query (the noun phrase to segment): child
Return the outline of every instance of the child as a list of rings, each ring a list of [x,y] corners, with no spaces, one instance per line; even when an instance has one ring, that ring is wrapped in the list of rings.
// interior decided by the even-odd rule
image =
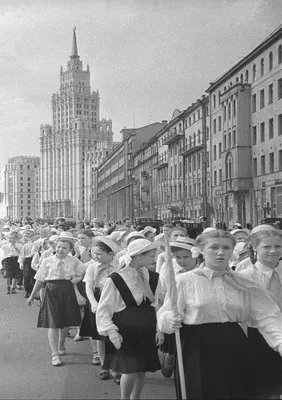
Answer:
[[[86,283],[86,293],[88,301],[82,322],[79,335],[82,337],[87,335],[97,342],[97,346],[98,354],[95,354],[95,342],[91,345],[94,347],[92,364],[97,365],[104,364],[105,352],[105,338],[98,334],[96,323],[96,312],[102,289],[105,283],[106,278],[113,272],[115,268],[112,262],[115,254],[118,250],[118,246],[113,241],[108,238],[100,237],[92,250],[93,260],[92,260],[86,264],[87,268],[83,281]],[[105,380],[109,379],[111,376],[109,369],[102,369],[99,375],[100,379]]]
[[[176,228],[172,228],[168,233],[170,241],[174,241],[175,240],[179,237],[187,237],[187,232],[185,228],[181,227],[174,227]],[[156,272],[158,272],[159,273],[162,266],[166,260],[166,257],[165,252],[161,252],[163,253],[158,254],[157,258],[156,267]]]
[[[151,242],[145,239],[137,239],[128,246],[127,254],[122,257],[121,261],[125,266],[118,271],[110,275],[107,279],[101,295],[96,314],[98,333],[107,337],[104,368],[122,372],[121,383],[121,399],[139,399],[144,385],[146,371],[154,372],[160,368],[156,344],[156,317],[154,307],[154,293],[155,289],[151,281],[149,283],[149,272],[146,267],[154,262],[156,249],[160,246],[161,242]]]
[[[19,254],[22,252],[23,245],[18,242],[18,233],[14,231],[7,233],[7,242],[2,243],[1,245],[3,273],[3,276],[6,282],[6,294],[16,294],[16,287],[17,281],[22,275],[18,261]]]
[[[32,260],[33,259],[32,250],[33,244],[37,237],[37,235],[31,230],[25,232],[24,236],[28,239],[25,244],[24,244],[19,256],[19,261],[20,269],[23,270],[24,286],[25,292],[24,297],[27,298],[29,297],[32,291],[35,281],[34,279],[35,271],[31,266]]]

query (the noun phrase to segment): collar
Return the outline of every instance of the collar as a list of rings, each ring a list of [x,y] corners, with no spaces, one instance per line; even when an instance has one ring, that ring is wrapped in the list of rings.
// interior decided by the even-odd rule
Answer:
[[[214,277],[212,276],[218,272],[216,271],[211,269],[205,266],[201,267],[200,269],[209,280],[210,280]],[[227,268],[226,271],[227,273],[232,271],[231,268]],[[220,274],[217,275],[219,276],[223,275],[225,273],[222,271],[223,272],[221,275],[221,270],[220,272],[219,270]]]
[[[122,273],[123,270],[126,274],[127,274],[132,277],[137,277],[140,272],[149,280],[149,273],[147,268],[146,267],[142,267],[138,269],[132,268],[131,266],[127,266],[123,268],[122,268],[117,272]]]
[[[179,265],[175,259],[172,260],[173,264],[173,268],[176,275],[182,273],[187,272],[184,268]]]
[[[259,261],[257,261],[255,265],[258,270],[265,275],[270,279],[272,276],[274,269],[263,264]],[[282,261],[280,261],[275,269],[275,270],[278,274],[282,281]]]

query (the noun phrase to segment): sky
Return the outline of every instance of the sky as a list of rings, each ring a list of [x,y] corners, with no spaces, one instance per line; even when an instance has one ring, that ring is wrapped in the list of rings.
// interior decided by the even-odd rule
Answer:
[[[51,95],[59,90],[61,64],[65,70],[71,51],[73,27],[76,26],[78,50],[84,69],[90,64],[92,90],[100,90],[100,117],[113,119],[114,140],[121,140],[120,131],[125,127],[138,127],[161,120],[170,120],[175,109],[183,110],[204,94],[210,83],[248,54],[280,24],[282,19],[282,0],[82,0],[35,0],[26,1],[0,0],[0,170],[10,157],[21,155],[40,156],[39,143],[40,124],[52,123]]]

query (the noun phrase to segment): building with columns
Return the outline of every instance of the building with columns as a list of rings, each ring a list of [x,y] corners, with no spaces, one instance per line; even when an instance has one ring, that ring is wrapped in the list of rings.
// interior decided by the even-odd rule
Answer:
[[[85,71],[78,52],[76,33],[75,27],[73,31],[72,49],[66,70],[61,67],[60,76],[60,88],[58,92],[52,95],[52,112],[53,116],[52,125],[46,124],[40,126],[41,179],[42,203],[41,216],[46,219],[52,219],[57,216],[72,217],[78,220],[84,219],[90,207],[91,195],[91,190],[86,191],[86,181],[91,183],[91,171],[93,167],[106,158],[112,149],[113,143],[112,120],[100,119],[100,99],[98,91],[91,91],[90,80],[90,71],[89,64]]]

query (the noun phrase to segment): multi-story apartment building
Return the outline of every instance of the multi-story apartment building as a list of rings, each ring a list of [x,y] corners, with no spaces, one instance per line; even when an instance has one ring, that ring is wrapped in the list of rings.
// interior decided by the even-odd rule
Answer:
[[[259,223],[263,217],[282,217],[282,78],[282,26],[280,26],[250,53],[238,63],[209,86],[210,129],[211,130],[209,148],[210,157],[211,193],[214,220],[224,221],[230,228],[237,220],[244,225],[248,222]]]
[[[112,220],[115,221],[134,214],[133,201],[133,185],[131,168],[133,165],[133,155],[137,149],[149,140],[166,125],[167,121],[153,123],[144,127],[133,129],[126,128],[121,131],[122,135],[122,142],[112,152],[105,161],[100,164],[97,169],[97,191],[96,200],[94,201],[93,214],[106,221]]]
[[[18,157],[9,158],[8,163],[5,167],[4,174],[6,205],[6,217],[12,220],[21,219],[26,216],[33,218],[39,217],[40,213],[40,194],[39,190],[40,186],[40,158],[31,156],[16,156]]]
[[[65,71],[61,66],[60,77],[60,89],[58,93],[52,95],[52,106],[53,118],[52,125],[41,125],[40,135],[41,169],[42,191],[42,218],[52,219],[57,216],[73,217],[77,219],[83,219],[88,208],[91,194],[86,193],[85,184],[86,175],[90,175],[87,168],[91,168],[93,164],[98,163],[108,155],[112,148],[112,120],[100,119],[100,101],[99,92],[91,91],[90,80],[90,71],[89,64],[85,71],[78,52],[75,28],[73,32],[72,52]],[[93,162],[88,162],[89,157]]]

